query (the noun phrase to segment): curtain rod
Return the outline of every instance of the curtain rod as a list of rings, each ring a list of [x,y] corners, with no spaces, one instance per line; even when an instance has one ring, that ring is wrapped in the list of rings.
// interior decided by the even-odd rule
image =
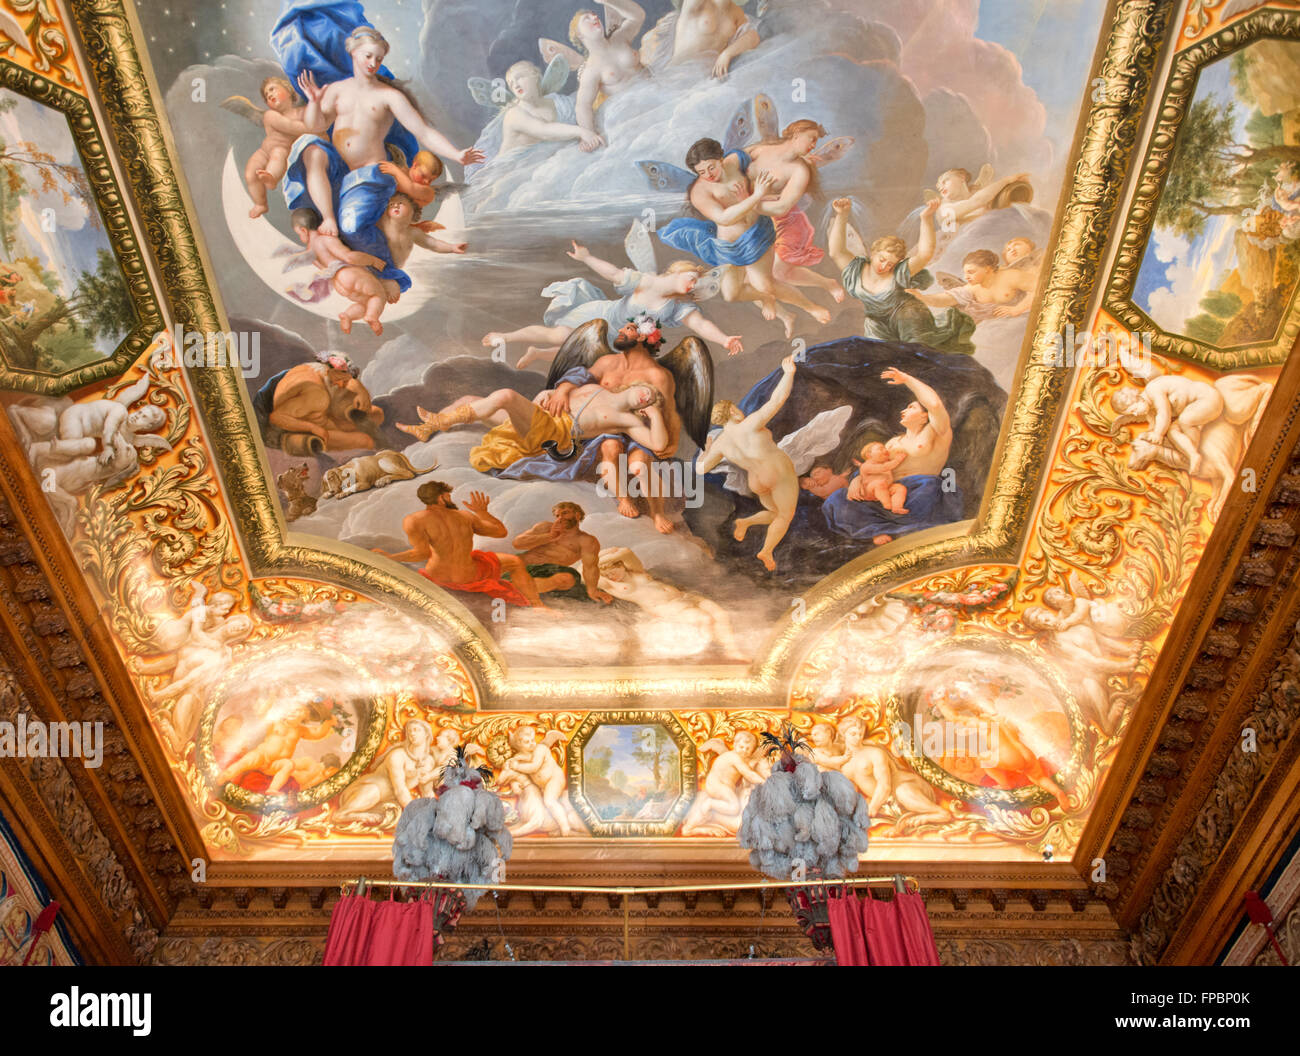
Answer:
[[[341,894],[347,894],[347,887],[420,888],[455,890],[509,891],[620,895],[669,894],[683,892],[727,891],[820,886],[847,886],[852,887],[886,883],[893,884],[898,891],[908,884],[915,885],[915,891],[919,893],[921,885],[915,877],[897,874],[890,876],[857,877],[840,879],[807,879],[799,881],[768,881],[727,884],[646,886],[604,886],[501,884],[476,884],[430,881],[372,880],[365,877],[343,882],[340,886]]]

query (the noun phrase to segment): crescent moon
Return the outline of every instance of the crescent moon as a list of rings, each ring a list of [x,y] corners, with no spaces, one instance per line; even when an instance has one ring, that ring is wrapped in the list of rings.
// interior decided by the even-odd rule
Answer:
[[[248,216],[250,201],[232,149],[226,155],[221,184],[222,204],[228,229],[236,246],[250,268],[266,286],[289,304],[323,318],[335,320],[351,302],[332,290],[326,298],[316,303],[303,303],[286,292],[290,286],[310,279],[315,269],[309,265],[285,272],[283,259],[272,256],[275,250],[289,243],[300,249],[297,242],[274,227],[264,215],[255,219]],[[388,305],[381,314],[385,324],[409,317],[432,300],[437,291],[436,272],[449,255],[434,254],[417,246],[406,269],[413,279],[413,285],[396,303]],[[449,195],[438,212],[439,219],[451,231],[464,225],[457,195]]]

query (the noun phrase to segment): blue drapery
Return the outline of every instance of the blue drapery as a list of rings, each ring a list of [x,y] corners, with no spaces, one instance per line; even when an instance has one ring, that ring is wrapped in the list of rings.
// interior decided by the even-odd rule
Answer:
[[[296,91],[298,76],[305,71],[311,71],[322,86],[353,76],[352,60],[344,45],[351,32],[360,26],[375,27],[366,19],[362,4],[356,0],[287,0],[271,34],[270,44]],[[385,142],[400,151],[407,165],[420,147],[413,135],[395,120]],[[379,77],[395,80],[387,66],[380,66]]]

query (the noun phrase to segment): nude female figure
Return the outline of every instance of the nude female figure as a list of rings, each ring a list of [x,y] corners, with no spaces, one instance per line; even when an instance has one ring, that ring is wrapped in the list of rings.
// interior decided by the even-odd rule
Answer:
[[[570,24],[570,39],[578,54],[569,56],[573,65],[580,67],[576,105],[577,123],[589,133],[596,133],[595,111],[600,95],[613,96],[647,73],[633,41],[645,22],[645,10],[634,0],[606,0],[604,4],[608,29],[594,10],[584,9],[576,12]],[[543,57],[548,61],[556,54],[568,50],[544,38],[540,43]]]
[[[826,132],[818,122],[804,119],[793,122],[782,132],[782,139],[773,143],[758,143],[746,149],[753,160],[751,176],[756,178],[759,173],[770,173],[773,177],[768,199],[759,204],[760,211],[774,219],[776,227],[776,250],[772,273],[774,280],[794,286],[809,286],[826,290],[838,304],[845,300],[845,291],[839,282],[811,269],[824,258],[822,251],[813,244],[813,226],[798,204],[807,194],[816,194],[818,187],[816,168],[809,158]]]
[[[333,125],[332,146],[349,170],[389,161],[384,141],[395,120],[411,132],[422,147],[466,165],[483,160],[482,153],[472,148],[460,149],[425,120],[405,93],[379,77],[379,71],[390,45],[374,28],[362,27],[349,35],[346,46],[353,63],[353,76],[320,87],[311,71],[299,76],[298,86],[308,101],[302,119],[310,134],[321,136]],[[315,206],[322,216],[321,232],[326,235],[339,235],[327,153],[318,145],[303,150],[307,189]]]

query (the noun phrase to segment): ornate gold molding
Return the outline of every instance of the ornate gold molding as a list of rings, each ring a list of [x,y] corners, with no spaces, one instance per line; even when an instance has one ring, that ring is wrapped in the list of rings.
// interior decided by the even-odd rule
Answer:
[[[0,388],[52,395],[57,395],[124,373],[139,357],[163,322],[160,307],[149,277],[144,255],[136,235],[95,117],[86,97],[32,71],[0,58],[0,86],[62,113],[66,118],[95,201],[86,205],[99,211],[137,317],[135,324],[111,356],[57,375],[15,368],[0,355]]]

